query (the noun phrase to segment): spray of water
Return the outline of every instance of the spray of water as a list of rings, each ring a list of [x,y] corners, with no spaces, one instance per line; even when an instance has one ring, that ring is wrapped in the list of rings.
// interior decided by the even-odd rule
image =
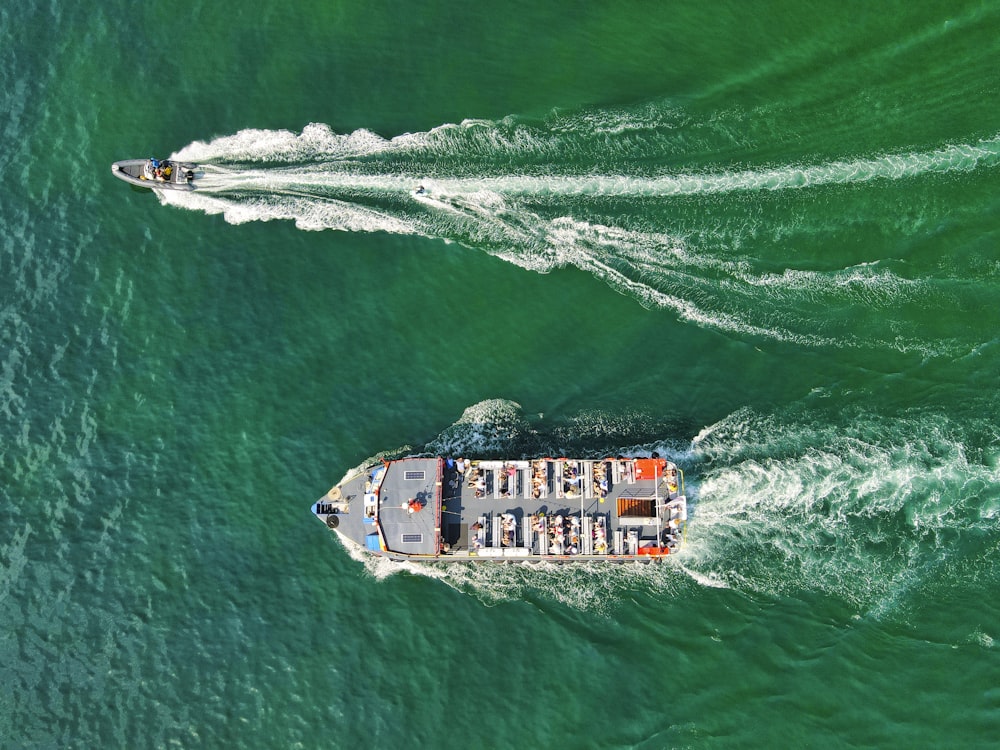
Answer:
[[[301,229],[382,232],[438,238],[491,253],[521,267],[543,273],[572,264],[648,306],[672,309],[680,319],[745,335],[812,346],[885,348],[931,355],[967,350],[970,343],[940,332],[929,333],[900,312],[906,305],[945,313],[953,303],[953,291],[925,279],[900,276],[895,266],[876,260],[831,270],[789,268],[779,273],[738,250],[746,236],[761,231],[755,220],[745,219],[734,238],[714,229],[713,213],[770,195],[964,173],[1000,164],[1000,136],[934,149],[774,167],[685,171],[675,168],[685,151],[703,147],[697,128],[681,125],[679,114],[646,109],[627,112],[593,112],[534,126],[509,119],[498,122],[470,121],[386,140],[364,129],[344,136],[323,125],[310,125],[301,132],[248,130],[183,148],[175,157],[205,165],[199,189],[191,193],[163,191],[162,202],[223,216],[230,222],[289,220]],[[694,231],[679,226],[674,213],[678,203],[705,202],[703,225]],[[888,334],[860,333],[850,320],[856,308],[886,321]],[[863,198],[851,210],[866,211]]]

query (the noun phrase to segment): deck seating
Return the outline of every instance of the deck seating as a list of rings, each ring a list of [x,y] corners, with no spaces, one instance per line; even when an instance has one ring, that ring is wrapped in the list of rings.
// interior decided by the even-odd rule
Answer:
[[[532,476],[531,480],[532,496],[540,499],[544,499],[548,497],[549,489],[549,462],[545,460],[536,460],[532,468]]]
[[[582,550],[582,519],[578,516],[570,516],[567,523],[567,546],[566,548],[567,554],[580,554]]]
[[[474,495],[478,498],[484,497],[486,493],[486,482],[483,470],[477,466],[470,469],[467,476],[469,488],[474,488]]]
[[[579,497],[582,491],[581,486],[583,479],[578,462],[574,461],[563,461],[562,464],[562,484],[565,498],[570,498]]]
[[[472,537],[470,541],[470,551],[477,553],[486,547],[486,538],[487,520],[486,516],[479,516],[477,520],[478,528],[474,529],[474,535],[469,535]]]
[[[628,554],[634,555],[638,555],[639,537],[638,530],[634,529],[629,529],[627,536],[627,546]]]
[[[530,490],[530,462],[523,460],[508,461],[504,467],[507,474],[508,482],[507,489],[510,497],[518,497],[525,498],[529,496]]]
[[[560,514],[548,517],[548,522],[549,550],[550,554],[560,555],[565,554],[564,550],[566,545],[565,530],[565,518]]]
[[[616,459],[611,461],[612,469],[612,477],[614,484],[619,484],[623,483],[630,484],[634,484],[636,480],[634,461],[628,460]]]
[[[506,497],[516,497],[520,494],[518,484],[519,473],[515,465],[509,463],[504,469],[506,477]]]
[[[510,513],[505,513],[497,516],[500,522],[501,546],[510,548],[518,546],[517,534],[518,530],[518,525],[515,516]]]
[[[597,497],[604,498],[608,495],[609,485],[607,478],[607,463],[602,461],[593,464],[592,469],[592,493],[591,497]]]
[[[522,497],[527,498],[532,497],[533,488],[532,481],[532,471],[529,465],[520,469],[520,480],[522,492]]]
[[[608,550],[607,537],[607,529],[605,516],[601,515],[594,518],[593,535],[593,554],[607,554]]]
[[[493,514],[492,519],[492,532],[490,542],[490,546],[495,548],[501,546],[502,532],[500,514]]]

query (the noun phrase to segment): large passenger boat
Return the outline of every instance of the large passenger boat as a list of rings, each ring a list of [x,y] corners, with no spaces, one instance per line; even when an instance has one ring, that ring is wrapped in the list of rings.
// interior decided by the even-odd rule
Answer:
[[[376,463],[348,475],[312,506],[312,512],[346,542],[375,555],[397,560],[454,562],[501,561],[656,561],[679,550],[684,538],[687,514],[682,472],[676,465],[654,454],[649,458],[482,460],[448,457],[413,457]]]

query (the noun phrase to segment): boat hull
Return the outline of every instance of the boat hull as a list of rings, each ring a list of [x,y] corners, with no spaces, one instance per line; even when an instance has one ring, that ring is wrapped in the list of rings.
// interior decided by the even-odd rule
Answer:
[[[119,160],[111,165],[112,175],[136,187],[158,190],[173,190],[190,191],[195,189],[195,183],[203,174],[196,164],[176,162],[167,160],[159,163],[170,170],[166,176],[157,176],[150,159]]]

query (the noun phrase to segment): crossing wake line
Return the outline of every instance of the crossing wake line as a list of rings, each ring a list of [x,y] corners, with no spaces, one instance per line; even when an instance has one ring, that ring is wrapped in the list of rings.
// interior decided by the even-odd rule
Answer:
[[[1000,135],[971,144],[950,145],[927,152],[889,154],[851,160],[836,160],[820,164],[703,173],[697,172],[645,176],[634,174],[583,174],[561,173],[561,165],[551,165],[555,174],[506,174],[450,177],[438,174],[436,164],[415,159],[405,172],[391,171],[400,153],[437,160],[439,150],[431,134],[386,140],[366,131],[340,137],[324,126],[312,125],[298,136],[282,131],[266,136],[260,131],[247,131],[241,136],[219,139],[211,144],[193,144],[179,152],[175,158],[241,166],[261,162],[269,163],[265,169],[217,169],[205,186],[208,192],[251,190],[354,189],[404,195],[422,183],[426,194],[445,198],[488,191],[514,197],[579,196],[635,198],[709,195],[740,191],[768,191],[906,178],[957,171],[967,171],[1000,163]],[[253,137],[260,137],[267,146],[254,148]],[[498,159],[506,154],[501,143],[494,154]],[[283,166],[270,160],[283,158],[293,163]],[[386,161],[387,170],[378,170],[379,161]]]
[[[948,335],[924,332],[904,317],[906,305],[933,312],[953,301],[953,290],[911,274],[904,275],[885,257],[828,268],[776,268],[740,249],[763,230],[777,237],[795,233],[803,223],[822,231],[840,230],[843,214],[778,216],[767,227],[755,207],[773,195],[805,195],[825,186],[845,186],[849,210],[858,216],[868,209],[863,184],[893,184],[930,175],[966,174],[1000,164],[1000,136],[936,149],[829,161],[821,164],[685,171],[674,166],[680,156],[668,146],[671,129],[656,119],[606,113],[601,117],[544,126],[476,121],[385,139],[364,130],[341,136],[323,125],[311,125],[301,132],[251,130],[185,147],[173,157],[203,165],[205,174],[194,192],[161,195],[162,202],[225,217],[231,223],[288,219],[301,229],[384,232],[440,239],[481,250],[538,273],[575,265],[648,306],[670,308],[683,320],[736,333],[813,346],[876,347],[934,355],[970,346]],[[891,335],[860,334],[849,322],[848,309],[860,305],[867,315],[887,318]],[[677,216],[694,202],[706,202],[695,224],[682,225]],[[736,227],[726,238],[719,228],[724,221]]]

